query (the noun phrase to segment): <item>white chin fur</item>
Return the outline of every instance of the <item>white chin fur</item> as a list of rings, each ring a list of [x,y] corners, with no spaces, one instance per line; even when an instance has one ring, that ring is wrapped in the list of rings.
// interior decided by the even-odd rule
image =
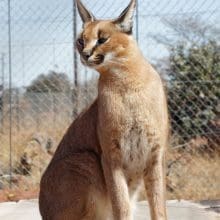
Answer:
[[[112,52],[110,52],[106,54],[105,57],[103,64],[105,65],[106,64],[110,61],[114,59],[115,57],[114,53]]]

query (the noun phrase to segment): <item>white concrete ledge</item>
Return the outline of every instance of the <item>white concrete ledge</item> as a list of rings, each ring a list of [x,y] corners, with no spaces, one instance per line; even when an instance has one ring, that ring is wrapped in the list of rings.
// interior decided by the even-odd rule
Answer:
[[[211,211],[207,211],[208,205],[205,206],[194,203],[187,201],[167,201],[168,213],[168,219],[171,220],[220,220],[220,215],[216,213]],[[4,203],[0,203],[0,219],[3,220],[41,220],[41,218],[38,209],[38,200],[28,200],[26,201],[19,201],[18,203],[12,202]],[[148,207],[147,202],[143,201],[138,203],[136,213],[135,220],[150,220]]]

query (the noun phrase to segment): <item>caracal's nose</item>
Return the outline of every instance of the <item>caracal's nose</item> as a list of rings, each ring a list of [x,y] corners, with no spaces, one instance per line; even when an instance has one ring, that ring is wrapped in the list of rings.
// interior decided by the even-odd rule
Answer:
[[[92,50],[85,50],[84,48],[82,55],[83,53],[83,57],[87,60],[89,59],[92,54]]]

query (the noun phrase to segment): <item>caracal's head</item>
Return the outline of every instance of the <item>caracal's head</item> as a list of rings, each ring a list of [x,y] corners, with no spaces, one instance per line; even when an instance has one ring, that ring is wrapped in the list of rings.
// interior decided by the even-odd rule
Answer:
[[[87,66],[97,69],[102,66],[113,65],[117,63],[123,62],[126,58],[126,54],[131,38],[133,22],[133,16],[136,4],[136,0],[132,0],[128,6],[121,14],[117,19],[111,20],[97,20],[85,7],[80,0],[76,0],[76,2],[79,12],[81,18],[83,22],[83,29],[80,34],[76,42],[76,48],[78,49],[81,59],[82,63]]]

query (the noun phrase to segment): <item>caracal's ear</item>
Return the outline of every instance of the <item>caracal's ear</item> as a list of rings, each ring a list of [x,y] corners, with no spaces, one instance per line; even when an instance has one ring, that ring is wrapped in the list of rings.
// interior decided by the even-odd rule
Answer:
[[[92,13],[87,10],[80,0],[75,0],[80,16],[83,22],[83,23],[95,21],[96,20],[94,16],[93,17]]]
[[[133,23],[133,18],[136,5],[136,0],[131,0],[130,4],[127,7],[121,14],[118,18],[113,21],[113,23],[117,25],[123,33],[124,32],[130,34],[132,33]]]

